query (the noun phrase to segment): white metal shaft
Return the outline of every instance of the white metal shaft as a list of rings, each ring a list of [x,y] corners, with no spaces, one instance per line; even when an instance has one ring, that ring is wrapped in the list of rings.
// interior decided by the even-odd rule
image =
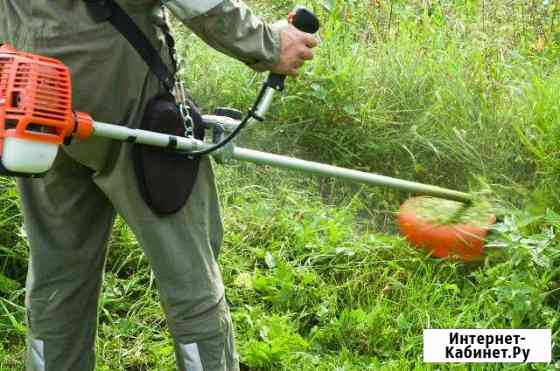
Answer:
[[[264,119],[272,103],[276,90],[270,87],[266,87],[261,100],[256,108],[255,116],[260,117],[258,118]]]
[[[380,175],[323,164],[294,158],[257,151],[249,149],[236,147],[233,153],[233,158],[240,160],[282,168],[320,175],[344,179],[355,182],[379,186],[385,186],[411,192],[464,202],[470,202],[471,198],[468,194],[461,192],[430,185],[403,180]]]
[[[384,186],[417,193],[464,202],[471,202],[471,197],[465,193],[440,187],[393,178],[381,175],[354,170],[269,153],[238,147],[234,147],[232,157],[238,160],[245,161],[314,174],[344,179],[355,182],[379,186]],[[95,122],[93,135],[117,140],[173,149],[180,151],[191,151],[202,150],[213,145],[192,138],[180,137],[137,129],[133,129],[117,125]]]
[[[175,136],[143,130],[130,128],[118,125],[95,122],[93,124],[93,136],[102,137],[116,140],[161,147],[175,149],[179,151],[193,151],[202,149],[206,145],[201,141],[191,138]]]

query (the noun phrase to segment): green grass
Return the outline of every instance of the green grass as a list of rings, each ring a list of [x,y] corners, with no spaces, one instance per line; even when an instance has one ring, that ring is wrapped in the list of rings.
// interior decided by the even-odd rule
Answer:
[[[329,15],[320,1],[307,2],[322,18],[321,45],[315,61],[308,64],[299,79],[289,81],[287,91],[279,96],[266,122],[245,132],[241,145],[472,192],[490,192],[503,209],[503,221],[495,226],[487,244],[487,254],[481,262],[467,264],[430,258],[410,247],[395,231],[394,214],[409,195],[389,189],[362,186],[241,163],[216,168],[227,230],[220,260],[236,330],[237,345],[243,363],[256,370],[438,370],[559,369],[560,252],[559,247],[560,220],[558,195],[560,126],[559,5],[551,1],[549,7],[537,2],[476,1],[380,1],[323,2],[334,10]],[[100,312],[98,363],[100,370],[174,370],[173,348],[158,301],[157,286],[146,260],[129,229],[119,220],[113,233]],[[424,328],[552,328],[554,340],[553,365],[427,365],[422,362],[422,332]],[[20,228],[22,222],[13,182],[1,179],[0,192],[0,370],[23,369],[25,318],[23,303],[27,244]],[[245,109],[250,106],[262,78],[240,64],[210,50],[177,25],[178,47],[186,65],[182,73],[203,107],[229,106]],[[252,2],[269,20],[283,15],[296,4],[291,1]]]

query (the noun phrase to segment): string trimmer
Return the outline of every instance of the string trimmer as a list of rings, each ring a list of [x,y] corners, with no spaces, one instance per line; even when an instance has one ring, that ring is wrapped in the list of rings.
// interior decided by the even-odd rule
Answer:
[[[2,173],[17,176],[39,176],[47,172],[55,160],[59,147],[73,138],[84,140],[93,137],[100,137],[175,150],[190,156],[210,153],[221,164],[233,159],[325,176],[338,178],[365,184],[388,187],[425,195],[411,199],[404,203],[399,214],[399,225],[402,232],[413,245],[427,250],[437,257],[455,256],[465,260],[477,259],[483,253],[483,241],[490,225],[496,220],[490,212],[480,223],[466,223],[459,217],[451,223],[443,223],[432,214],[442,214],[441,206],[459,215],[473,200],[470,194],[430,185],[268,153],[235,146],[232,139],[244,125],[263,120],[270,105],[275,91],[282,90],[285,76],[271,75],[265,84],[248,116],[242,120],[240,112],[232,109],[217,109],[213,115],[203,115],[204,127],[212,132],[212,143],[204,142],[191,137],[179,137],[94,121],[89,114],[72,110],[70,73],[68,68],[58,60],[18,51],[7,45],[0,47],[0,169]],[[315,32],[318,28],[318,23],[312,13],[299,9],[293,23],[304,31]],[[433,210],[431,215],[426,214],[426,210]]]

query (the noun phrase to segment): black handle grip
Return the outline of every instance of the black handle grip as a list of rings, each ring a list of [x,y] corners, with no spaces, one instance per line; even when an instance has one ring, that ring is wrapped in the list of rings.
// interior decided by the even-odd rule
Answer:
[[[301,31],[312,34],[316,33],[320,29],[320,24],[318,18],[312,12],[307,9],[303,7],[298,7],[295,11],[296,13],[293,20],[293,25]]]
[[[300,31],[312,34],[316,33],[320,29],[320,24],[318,19],[314,13],[303,7],[299,7],[295,9],[295,15],[292,22],[293,26],[300,30]],[[284,84],[286,77],[286,75],[271,73],[268,78],[266,82],[266,86],[272,87],[276,90],[280,91],[284,89]]]

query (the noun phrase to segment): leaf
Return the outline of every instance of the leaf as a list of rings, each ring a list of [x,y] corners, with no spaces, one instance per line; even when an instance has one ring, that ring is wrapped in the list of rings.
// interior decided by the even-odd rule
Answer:
[[[344,112],[351,116],[355,115],[356,113],[355,107],[351,105],[347,105],[343,107]]]
[[[334,8],[336,4],[335,5],[335,0],[324,0],[323,3],[323,7],[329,12],[331,12]]]
[[[447,283],[443,285],[443,287],[445,290],[452,291],[456,293],[459,293],[460,291],[457,285],[455,284],[451,284]]]
[[[397,318],[397,322],[400,330],[403,331],[407,331],[410,329],[411,325],[406,316],[402,313],[401,312]]]
[[[260,338],[265,341],[268,340],[269,330],[270,329],[266,326],[264,326],[260,329],[259,334]]]
[[[335,253],[338,255],[354,256],[356,252],[350,249],[340,247],[335,249]]]
[[[6,277],[0,273],[0,292],[7,294],[9,294],[13,291],[19,288],[20,288],[20,284],[18,282]]]
[[[15,330],[20,334],[25,334],[26,332],[26,327],[22,322],[18,321],[18,320],[13,313],[8,310],[3,301],[0,301],[0,305],[1,305],[6,317],[8,317],[9,320],[14,330]]]
[[[557,213],[550,209],[548,209],[546,213],[545,219],[547,223],[555,225],[560,226],[560,214]]]
[[[267,266],[271,269],[276,267],[277,265],[276,260],[273,255],[269,252],[267,252],[265,256],[265,262]]]

